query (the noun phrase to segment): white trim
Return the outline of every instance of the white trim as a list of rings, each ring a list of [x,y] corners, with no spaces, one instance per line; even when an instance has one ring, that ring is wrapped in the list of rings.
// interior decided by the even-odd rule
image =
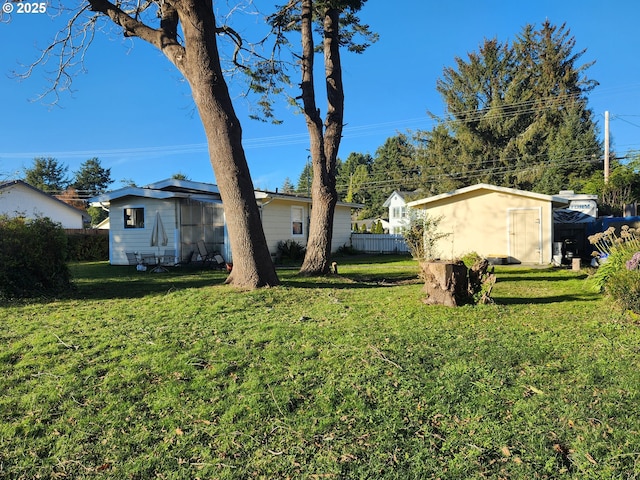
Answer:
[[[305,236],[304,216],[305,210],[303,206],[295,205],[290,207],[291,216],[290,227],[291,236],[297,238]],[[294,220],[297,222],[299,219],[294,217],[294,210],[300,212],[299,220],[301,225],[301,229],[300,233],[295,233],[293,228]]]

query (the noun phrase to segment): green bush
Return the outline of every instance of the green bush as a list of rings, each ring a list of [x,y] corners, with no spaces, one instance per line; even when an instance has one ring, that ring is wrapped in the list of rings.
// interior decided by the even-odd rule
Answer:
[[[625,269],[621,269],[610,277],[605,288],[605,292],[615,299],[618,304],[625,310],[629,310],[640,315],[640,270],[636,270],[630,271]]]
[[[589,237],[590,242],[596,247],[598,254],[602,256],[599,267],[591,279],[596,289],[610,296],[625,310],[629,310],[635,313],[640,313],[640,272],[638,264],[640,260],[640,241],[635,230],[623,225],[619,236],[613,227],[604,232]]]
[[[47,294],[55,294],[67,290],[71,287],[71,276],[66,262],[68,253],[67,236],[61,226],[47,218],[40,218],[32,220],[26,220],[22,218],[0,218],[0,297],[32,297]]]
[[[80,261],[101,261],[109,259],[109,239],[108,235],[70,234],[68,237],[68,256],[69,260]]]
[[[281,241],[277,243],[278,257],[283,260],[299,261],[303,259],[306,251],[304,246],[297,242],[293,240],[288,240],[286,241]]]

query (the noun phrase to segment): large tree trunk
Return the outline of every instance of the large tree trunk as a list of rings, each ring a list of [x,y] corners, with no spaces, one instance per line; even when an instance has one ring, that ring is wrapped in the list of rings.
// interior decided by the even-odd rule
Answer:
[[[310,147],[313,169],[312,198],[312,208],[306,254],[300,273],[306,275],[325,274],[329,272],[334,213],[338,197],[335,184],[336,162],[343,124],[344,98],[339,49],[339,9],[327,9],[324,15],[324,56],[328,109],[324,132],[320,114],[316,106],[313,76],[313,67],[314,47],[312,35],[313,13],[313,0],[302,0],[302,11],[301,33],[303,50],[302,61],[302,97],[305,116],[310,137]]]
[[[186,0],[178,10],[184,37],[185,59],[177,59],[179,67],[188,81],[206,133],[209,149],[210,160],[214,171],[224,207],[233,257],[233,269],[226,282],[244,288],[252,288],[277,285],[279,281],[272,261],[263,230],[259,210],[255,198],[254,188],[242,144],[242,129],[236,114],[223,76],[217,51],[215,18],[209,2]]]
[[[222,71],[216,38],[216,25],[212,0],[166,0],[160,4],[160,28],[153,28],[126,13],[118,6],[106,0],[88,0],[92,10],[106,15],[116,24],[123,28],[125,36],[141,38],[158,48],[180,71],[188,81],[206,133],[209,146],[209,155],[222,200],[233,254],[234,267],[226,282],[244,288],[256,288],[279,283],[263,231],[253,186],[242,144],[242,130],[234,109]],[[182,39],[178,38],[178,24],[182,25]]]
[[[210,158],[224,206],[225,214],[233,255],[234,269],[226,282],[244,288],[256,288],[264,286],[277,285],[279,281],[267,245],[242,143],[242,130],[235,113],[221,67],[216,37],[217,32],[212,0],[165,0],[160,3],[160,28],[152,28],[140,20],[137,14],[133,17],[108,0],[88,0],[91,10],[107,15],[115,24],[122,26],[124,36],[141,38],[158,48],[180,71],[189,83],[207,136]],[[141,12],[149,6],[138,3]],[[164,125],[159,124],[159,135]],[[179,24],[182,28],[179,39]]]

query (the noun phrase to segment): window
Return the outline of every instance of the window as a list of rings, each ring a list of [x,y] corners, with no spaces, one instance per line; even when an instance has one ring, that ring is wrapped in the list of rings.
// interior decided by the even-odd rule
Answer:
[[[393,207],[392,210],[392,218],[405,218],[406,216],[406,207],[402,206],[403,207]]]
[[[124,228],[144,228],[144,208],[124,208]]]
[[[292,235],[297,236],[303,235],[303,207],[291,207],[292,231]]]

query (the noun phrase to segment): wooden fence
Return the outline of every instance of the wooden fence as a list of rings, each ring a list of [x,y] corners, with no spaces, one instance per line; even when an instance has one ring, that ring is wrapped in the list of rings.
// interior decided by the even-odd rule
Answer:
[[[356,250],[367,253],[410,253],[402,235],[398,234],[365,234],[351,233],[351,246]]]

